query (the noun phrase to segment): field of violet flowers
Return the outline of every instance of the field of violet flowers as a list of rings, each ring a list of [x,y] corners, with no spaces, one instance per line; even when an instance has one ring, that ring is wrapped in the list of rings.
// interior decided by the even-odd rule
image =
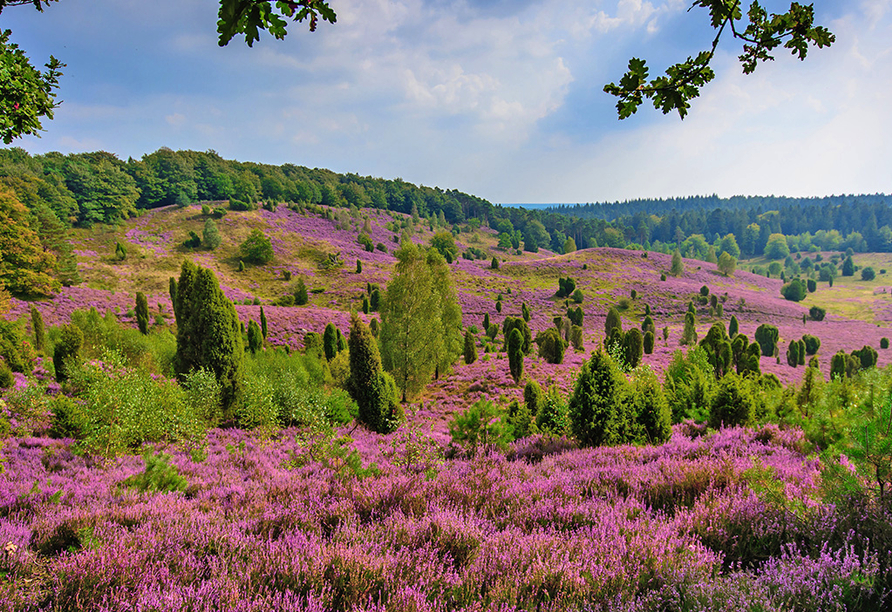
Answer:
[[[73,440],[49,438],[45,427],[1,441],[0,461],[0,611],[361,610],[415,611],[438,610],[888,610],[887,586],[892,584],[892,514],[887,505],[841,492],[839,483],[856,480],[852,463],[822,458],[800,429],[767,425],[711,431],[689,422],[675,425],[670,441],[658,447],[578,448],[570,439],[536,436],[515,441],[506,449],[467,455],[450,446],[451,417],[482,398],[503,406],[522,397],[526,379],[569,395],[584,359],[602,343],[607,308],[620,307],[624,328],[640,325],[649,307],[658,330],[654,351],[642,363],[662,374],[680,346],[685,311],[704,286],[722,302],[722,316],[697,305],[698,336],[735,315],[749,338],[763,322],[778,326],[780,355],[806,332],[821,339],[818,361],[826,379],[833,353],[874,346],[882,368],[892,362],[880,342],[892,329],[829,313],[823,321],[803,320],[810,304],[788,302],[780,296],[781,281],[741,271],[726,279],[710,264],[687,259],[683,276],[661,278],[670,268],[669,255],[603,248],[561,255],[499,251],[494,232],[485,227],[455,236],[460,253],[472,247],[487,252],[487,259],[457,259],[451,267],[466,326],[477,326],[479,359],[438,378],[409,406],[407,424],[385,437],[351,425],[327,431],[289,429],[254,432],[212,429],[200,446],[153,445],[146,454],[106,458],[80,453]],[[7,318],[27,321],[33,303],[49,327],[69,322],[73,311],[93,308],[135,328],[134,293],[146,292],[156,332],[174,323],[166,284],[187,257],[213,270],[244,323],[259,320],[261,305],[269,323],[268,345],[301,349],[305,335],[333,323],[345,333],[369,283],[386,287],[407,216],[380,211],[232,211],[217,222],[224,242],[215,252],[182,247],[190,229],[200,234],[204,221],[198,207],[155,209],[117,228],[76,229],[73,238],[83,283],[40,303],[13,299]],[[577,304],[554,297],[559,278],[569,275],[583,292],[585,351],[568,350],[561,365],[529,355],[520,385],[511,379],[500,336],[487,347],[481,335],[485,315],[496,325],[528,305],[534,335]],[[238,246],[253,227],[262,229],[274,244],[273,262],[239,271]],[[151,453],[167,453],[162,465],[179,473],[175,491],[139,490],[133,479],[146,471]],[[763,356],[759,366],[786,385],[799,384],[806,369]],[[312,295],[306,306],[275,305],[294,285],[285,275],[303,278]],[[437,229],[415,224],[412,240],[426,245]],[[380,247],[368,252],[356,239],[361,231]],[[129,245],[125,261],[114,258],[116,242]],[[38,381],[16,374],[18,388]],[[320,266],[337,254],[341,265]]]

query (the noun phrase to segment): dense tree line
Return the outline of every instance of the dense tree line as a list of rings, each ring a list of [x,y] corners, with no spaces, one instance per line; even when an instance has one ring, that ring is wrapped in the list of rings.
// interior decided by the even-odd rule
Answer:
[[[627,243],[646,244],[680,244],[698,235],[710,244],[729,234],[734,235],[744,257],[762,255],[772,233],[793,237],[795,250],[808,250],[812,244],[824,250],[846,249],[851,246],[855,251],[892,252],[892,196],[876,194],[832,196],[816,198],[796,198],[772,196],[737,196],[724,199],[714,195],[682,198],[632,200],[624,202],[552,207],[546,212],[563,214],[581,219],[595,219],[610,222]]]

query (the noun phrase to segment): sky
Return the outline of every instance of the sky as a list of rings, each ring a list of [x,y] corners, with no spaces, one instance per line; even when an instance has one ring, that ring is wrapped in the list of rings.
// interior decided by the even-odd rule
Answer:
[[[339,20],[309,32],[305,24],[292,23],[284,41],[265,34],[250,49],[240,38],[221,48],[216,41],[216,0],[62,0],[39,13],[31,6],[9,7],[0,14],[0,24],[39,66],[52,54],[67,64],[59,88],[60,105],[39,138],[27,137],[12,143],[32,153],[103,151],[137,159],[160,148],[214,150],[224,158],[273,164],[289,163],[465,191],[497,203],[603,202],[652,197],[759,195],[811,196],[892,192],[892,0],[813,0],[818,21],[838,37],[830,48],[812,49],[803,63],[782,49],[751,75],[742,75],[739,44],[726,36],[714,61],[717,78],[704,88],[685,119],[643,106],[633,117],[620,121],[603,85],[621,78],[630,57],[645,57],[653,75],[709,46],[714,35],[705,10],[683,0],[330,0]],[[783,12],[790,1],[765,0],[768,11]]]

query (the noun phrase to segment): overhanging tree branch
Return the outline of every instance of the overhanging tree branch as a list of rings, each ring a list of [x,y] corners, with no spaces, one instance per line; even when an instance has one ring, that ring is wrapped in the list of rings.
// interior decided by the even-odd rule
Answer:
[[[698,96],[702,87],[714,79],[715,74],[710,65],[725,29],[730,29],[733,38],[744,41],[743,52],[739,57],[745,74],[752,74],[759,62],[775,59],[770,53],[782,44],[801,60],[806,58],[809,45],[822,48],[835,42],[835,36],[822,26],[814,26],[814,5],[803,5],[793,1],[788,12],[780,14],[768,14],[758,1],[753,1],[748,11],[746,28],[740,31],[736,25],[743,20],[740,0],[696,0],[688,10],[699,7],[709,9],[712,27],[718,32],[709,50],[667,68],[665,75],[649,80],[649,71],[644,60],[631,58],[627,72],[618,83],[610,83],[604,86],[604,91],[618,98],[616,106],[619,119],[624,119],[635,113],[646,98],[652,100],[654,107],[666,114],[675,109],[683,120],[690,106],[690,101]]]

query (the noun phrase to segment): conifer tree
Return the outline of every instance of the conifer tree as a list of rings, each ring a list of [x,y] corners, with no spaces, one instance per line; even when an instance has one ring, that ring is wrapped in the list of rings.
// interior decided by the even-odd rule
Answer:
[[[697,343],[697,337],[695,316],[693,312],[689,310],[685,315],[685,320],[683,332],[680,341],[681,345],[691,345]]]
[[[631,328],[628,333],[624,334],[623,341],[623,348],[625,360],[630,368],[635,368],[640,362],[643,352],[643,336],[640,330],[636,328]]]
[[[582,446],[597,446],[621,443],[626,441],[628,428],[626,408],[625,388],[627,384],[622,374],[609,355],[599,350],[593,353],[580,369],[569,404],[572,432]]]
[[[337,329],[333,323],[328,323],[324,329],[323,338],[323,348],[326,359],[330,361],[338,354],[338,344]]]
[[[262,349],[263,343],[263,336],[259,325],[254,320],[250,320],[247,329],[247,336],[248,348],[252,354],[255,354]]]
[[[149,313],[146,295],[141,292],[136,292],[135,309],[135,314],[139,331],[144,335],[148,335]]]
[[[736,315],[732,315],[732,317],[729,323],[728,336],[733,339],[739,332],[739,323]]]
[[[71,324],[67,324],[62,327],[59,342],[54,346],[53,361],[56,379],[60,382],[68,378],[67,367],[79,358],[80,351],[84,340],[83,333],[79,327]]]
[[[464,339],[463,356],[466,364],[473,364],[477,359],[476,341],[473,334],[468,330],[465,334]]]
[[[298,277],[297,283],[294,295],[294,303],[297,305],[304,305],[308,303],[308,293],[307,288],[302,277]]]
[[[268,322],[263,308],[261,305],[260,310],[260,323],[262,335],[264,341],[268,338]]]
[[[221,400],[224,411],[229,410],[236,399],[240,388],[244,350],[239,320],[233,305],[223,293],[212,270],[199,267],[190,261],[184,261],[177,284],[175,310],[177,314],[177,349],[174,362],[176,374],[181,377],[196,369],[203,367],[213,372],[221,388]]]
[[[174,313],[175,320],[179,326],[179,312],[177,306],[177,297],[178,287],[176,279],[173,277],[169,277],[169,295]]]
[[[523,360],[524,354],[522,349],[523,345],[523,339],[520,329],[514,328],[509,332],[507,343],[507,352],[509,363],[509,371],[516,384],[523,375]]]
[[[684,264],[680,253],[678,249],[676,249],[672,256],[670,271],[670,275],[675,276],[681,276],[684,272]]]
[[[614,329],[622,332],[622,323],[620,315],[617,309],[612,306],[608,311],[605,322],[605,337],[609,340],[614,333]]]
[[[32,327],[34,338],[34,348],[38,351],[43,351],[46,345],[45,328],[44,322],[40,312],[32,303],[31,308]]]
[[[399,397],[393,378],[382,370],[382,363],[377,343],[369,327],[354,313],[351,318],[351,327],[348,341],[350,370],[349,390],[359,409],[358,420],[367,425],[374,431],[381,433],[387,433],[397,427],[401,419],[401,414],[398,402]]]

